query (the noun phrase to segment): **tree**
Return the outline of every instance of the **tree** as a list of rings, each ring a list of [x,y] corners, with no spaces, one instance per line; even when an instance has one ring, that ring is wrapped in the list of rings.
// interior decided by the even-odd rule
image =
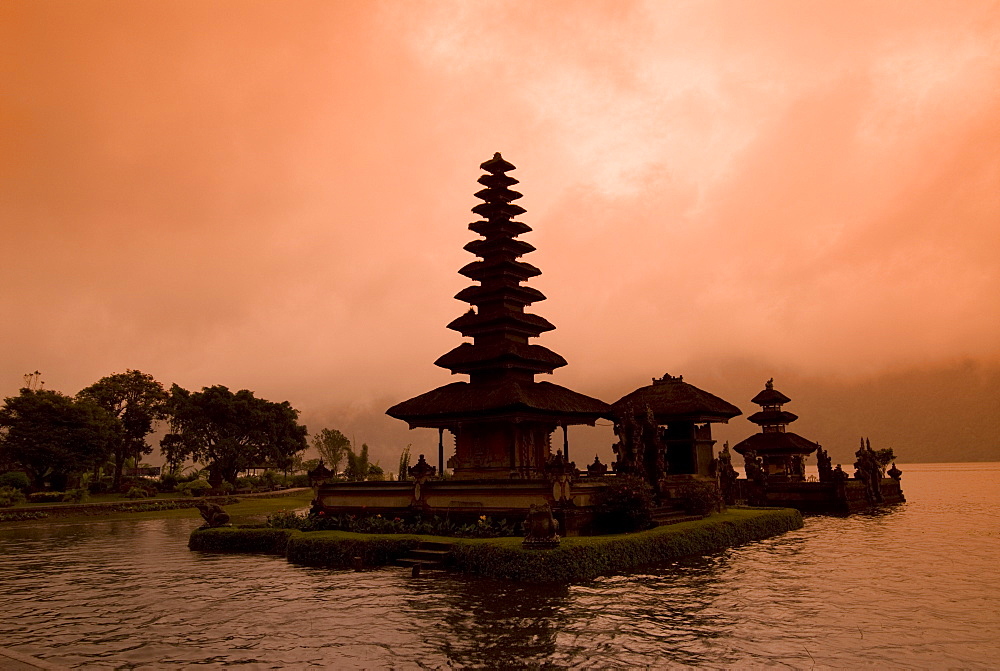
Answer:
[[[4,459],[20,465],[32,479],[35,487],[41,489],[48,480],[55,489],[64,489],[70,476],[90,469],[106,460],[114,444],[121,440],[121,427],[105,410],[89,399],[76,399],[51,390],[22,388],[18,396],[6,398],[0,412],[0,449]]]
[[[892,448],[883,448],[874,451],[875,458],[876,462],[880,468],[883,477],[885,476],[885,472],[890,463],[894,462],[896,459]]]
[[[152,432],[154,421],[165,419],[167,395],[162,385],[150,375],[136,370],[127,370],[126,373],[117,373],[103,378],[78,393],[77,397],[92,400],[121,423],[121,439],[113,445],[114,471],[114,488],[120,487],[125,462],[131,458],[138,465],[143,454],[151,454],[153,448],[146,443],[146,436]]]
[[[409,477],[409,469],[411,444],[407,444],[407,445],[400,454],[397,477],[399,481],[406,481]]]
[[[338,473],[340,463],[350,450],[351,446],[350,440],[338,430],[325,428],[313,436],[312,444],[331,471]]]
[[[367,479],[370,471],[369,450],[367,444],[363,444],[360,452],[356,454],[349,446],[347,449],[347,466],[344,474],[347,479],[353,481],[363,481]]]
[[[287,402],[277,403],[257,398],[247,389],[234,393],[224,386],[205,387],[201,392],[191,392],[174,384],[171,389],[168,404],[171,431],[161,441],[161,450],[171,464],[176,464],[188,458],[208,464],[209,482],[217,488],[226,480],[235,486],[238,473],[249,468],[264,466],[287,470],[296,454],[307,448],[307,428],[297,423],[299,413]]]

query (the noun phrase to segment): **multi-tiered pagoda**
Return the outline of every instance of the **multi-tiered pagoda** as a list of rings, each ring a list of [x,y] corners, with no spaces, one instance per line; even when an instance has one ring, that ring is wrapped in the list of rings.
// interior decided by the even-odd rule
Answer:
[[[484,202],[471,209],[482,218],[468,227],[482,236],[463,247],[480,258],[458,271],[476,283],[454,296],[473,307],[447,326],[473,341],[463,343],[434,362],[456,374],[468,374],[469,381],[448,384],[393,406],[386,414],[408,422],[410,428],[425,427],[450,431],[455,437],[455,454],[447,461],[457,479],[542,478],[546,463],[551,457],[550,434],[561,426],[565,435],[567,425],[592,424],[600,417],[610,416],[610,407],[602,401],[548,382],[535,382],[535,374],[552,372],[567,363],[559,354],[528,341],[556,327],[542,317],[524,311],[527,306],[545,299],[542,293],[521,283],[542,273],[537,267],[518,259],[535,248],[517,237],[531,230],[529,226],[513,219],[526,210],[513,202],[522,196],[510,188],[519,181],[507,174],[516,167],[497,154],[480,166],[488,173],[477,179],[485,188],[474,194]]]
[[[787,425],[798,419],[797,415],[782,409],[783,404],[790,402],[790,398],[773,388],[773,379],[767,381],[764,389],[753,398],[752,402],[762,406],[762,410],[751,415],[747,419],[761,427],[761,432],[753,435],[736,445],[733,450],[746,457],[750,452],[762,458],[763,466],[769,480],[778,481],[801,481],[805,480],[804,459],[818,449],[819,445],[787,430]]]

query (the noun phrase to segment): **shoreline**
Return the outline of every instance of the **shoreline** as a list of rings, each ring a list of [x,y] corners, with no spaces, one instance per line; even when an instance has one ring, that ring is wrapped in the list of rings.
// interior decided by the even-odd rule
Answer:
[[[223,504],[227,512],[236,519],[260,516],[286,509],[290,502],[296,509],[309,506],[313,496],[312,488],[291,489],[242,495],[238,496],[165,498],[153,498],[81,504],[40,504],[0,509],[0,530],[39,523],[95,523],[109,521],[183,518],[200,519],[200,514],[195,506],[198,501],[207,500],[217,502],[236,499],[237,503]],[[12,513],[42,513],[42,515],[15,519],[3,520],[3,514]]]

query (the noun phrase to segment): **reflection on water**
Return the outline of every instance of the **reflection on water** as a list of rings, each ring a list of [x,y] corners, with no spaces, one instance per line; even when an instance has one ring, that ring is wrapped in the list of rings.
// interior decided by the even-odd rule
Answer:
[[[1000,497],[1000,464],[906,466],[903,484],[910,503],[867,516],[807,518],[805,528],[767,541],[649,569],[638,575],[609,577],[577,585],[533,586],[444,575],[413,579],[401,568],[358,573],[291,566],[279,557],[198,554],[186,550],[187,533],[198,523],[190,519],[84,524],[39,523],[0,531],[0,644],[68,666],[119,668],[239,664],[255,668],[322,666],[335,667],[549,666],[604,667],[611,665],[849,667],[861,665],[923,667],[994,666],[1000,630],[1000,520],[994,504]]]

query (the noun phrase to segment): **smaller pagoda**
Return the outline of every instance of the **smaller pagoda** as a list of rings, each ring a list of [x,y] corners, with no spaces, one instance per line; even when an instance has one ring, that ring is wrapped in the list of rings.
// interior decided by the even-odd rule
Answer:
[[[762,410],[751,415],[747,419],[761,427],[761,431],[738,443],[733,449],[746,459],[760,457],[768,481],[779,482],[800,482],[805,480],[804,464],[805,458],[820,448],[818,444],[810,441],[795,433],[787,431],[787,425],[797,420],[799,416],[782,409],[782,405],[791,401],[789,397],[773,388],[773,378],[767,381],[764,389],[753,398],[752,402],[761,406]]]

